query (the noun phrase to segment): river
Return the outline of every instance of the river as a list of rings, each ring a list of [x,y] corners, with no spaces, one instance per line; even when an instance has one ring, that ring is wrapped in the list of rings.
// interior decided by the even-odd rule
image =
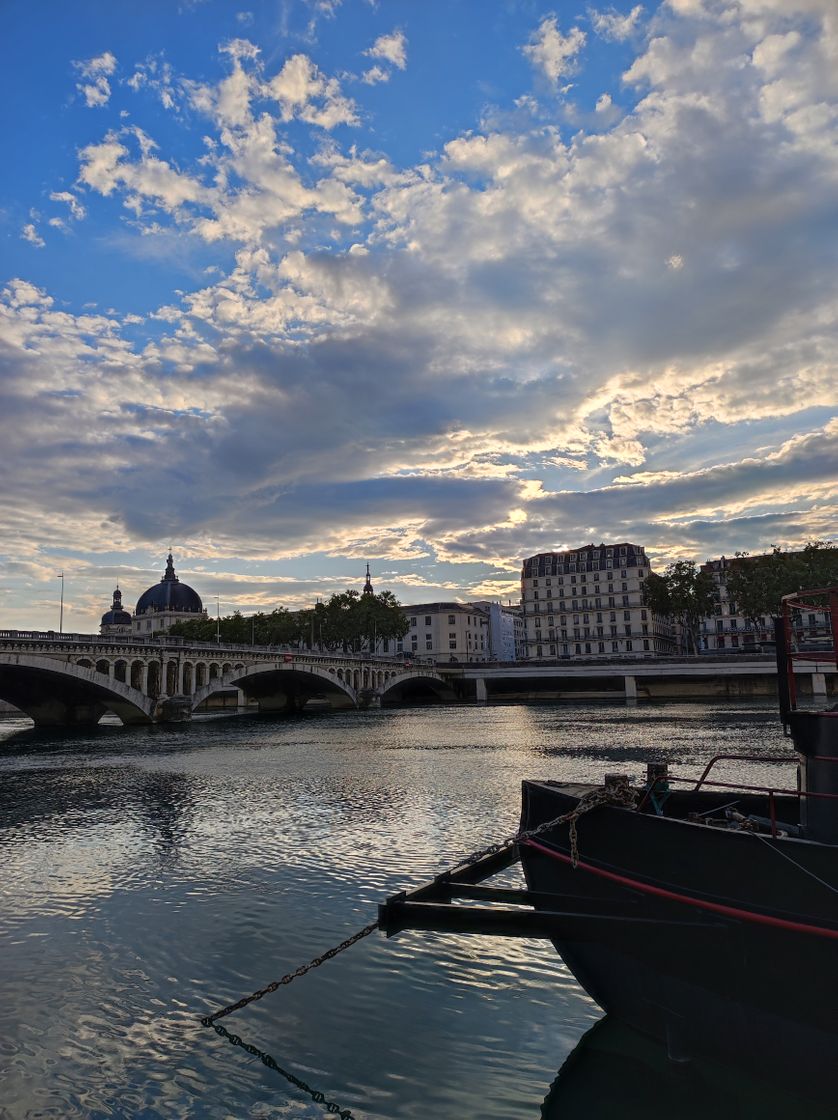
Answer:
[[[21,718],[0,721],[0,857],[2,861],[0,1052],[0,1115],[6,1120],[58,1118],[322,1118],[331,1102],[357,1119],[513,1120],[611,1114],[595,1095],[613,1090],[627,1112],[626,1079],[651,1087],[667,1084],[668,1073],[650,1073],[649,1056],[603,1024],[582,1044],[562,1078],[590,1107],[564,1108],[558,1070],[603,1013],[580,989],[548,942],[408,932],[388,940],[377,932],[329,963],[223,1021],[229,1031],[275,1060],[278,1071],[198,1022],[200,1016],[276,979],[375,919],[377,902],[400,888],[418,884],[473,850],[515,831],[522,778],[596,779],[609,770],[640,774],[646,759],[667,759],[681,774],[698,774],[707,756],[722,751],[768,754],[787,751],[773,704],[732,704],[446,707],[323,714],[273,721],[243,716],[139,729],[101,725],[93,732],[43,735]],[[673,1115],[659,1087],[642,1115]],[[777,783],[777,767],[765,763],[749,771]],[[316,1100],[283,1070],[326,1098]],[[697,1089],[675,1115],[688,1116]],[[732,1089],[748,1105],[750,1087]]]

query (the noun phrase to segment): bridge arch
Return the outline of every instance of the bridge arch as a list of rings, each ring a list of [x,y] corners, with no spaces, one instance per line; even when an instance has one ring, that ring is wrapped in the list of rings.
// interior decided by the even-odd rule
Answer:
[[[285,663],[270,662],[229,667],[227,672],[219,676],[213,676],[211,667],[209,680],[204,686],[196,690],[191,698],[193,711],[217,690],[239,687],[249,698],[257,700],[261,711],[298,711],[307,700],[321,694],[325,695],[335,707],[356,707],[358,702],[357,693],[325,668],[314,665],[300,667]]]
[[[31,654],[0,652],[0,696],[17,707],[41,726],[95,725],[106,711],[112,711],[127,724],[151,723],[154,701],[131,686],[89,666]]]
[[[455,696],[450,684],[437,674],[426,671],[407,670],[402,672],[392,672],[385,676],[384,682],[379,688],[382,703],[394,703],[402,699],[408,699],[411,693],[417,696],[430,691],[441,701],[454,700]]]

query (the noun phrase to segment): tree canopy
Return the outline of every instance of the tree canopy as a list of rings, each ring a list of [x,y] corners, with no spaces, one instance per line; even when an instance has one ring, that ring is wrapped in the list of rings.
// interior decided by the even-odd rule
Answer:
[[[793,552],[774,547],[770,553],[751,557],[746,553],[737,553],[727,574],[726,581],[729,600],[735,604],[737,611],[753,622],[768,616],[779,616],[783,596],[803,590],[822,588],[838,585],[838,549],[830,542],[817,540],[808,542],[802,550]]]
[[[702,619],[713,612],[715,593],[714,581],[708,573],[700,571],[694,561],[682,560],[670,564],[662,574],[650,573],[643,585],[643,600],[656,614],[670,618],[681,625],[684,634],[688,639],[688,651],[698,653],[698,628]]]
[[[325,602],[318,602],[313,608],[294,612],[280,607],[271,612],[244,616],[238,611],[221,619],[205,618],[176,623],[169,630],[170,635],[196,641],[215,642],[217,633],[222,643],[268,645],[300,645],[305,647],[328,650],[381,652],[385,644],[403,637],[409,627],[407,618],[395,596],[388,591],[370,595],[349,590],[334,594]]]

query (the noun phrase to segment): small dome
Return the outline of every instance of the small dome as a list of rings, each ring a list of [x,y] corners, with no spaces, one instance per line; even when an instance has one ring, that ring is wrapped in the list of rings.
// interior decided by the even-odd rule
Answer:
[[[169,611],[189,613],[203,613],[203,605],[200,596],[190,587],[179,580],[174,571],[173,559],[171,552],[168,556],[166,570],[160,582],[144,592],[137,602],[135,614],[139,615],[151,611]]]
[[[114,626],[130,626],[132,622],[131,614],[123,609],[120,589],[117,587],[114,592],[111,608],[102,615],[101,622],[101,627]]]

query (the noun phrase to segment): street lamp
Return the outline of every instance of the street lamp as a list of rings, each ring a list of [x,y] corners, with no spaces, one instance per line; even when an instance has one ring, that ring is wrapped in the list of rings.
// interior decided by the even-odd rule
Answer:
[[[64,598],[64,574],[63,571],[57,576],[61,581],[60,604],[59,634],[63,634],[63,620]]]
[[[217,616],[216,637],[217,644],[220,644],[220,597],[216,595],[217,612]]]

